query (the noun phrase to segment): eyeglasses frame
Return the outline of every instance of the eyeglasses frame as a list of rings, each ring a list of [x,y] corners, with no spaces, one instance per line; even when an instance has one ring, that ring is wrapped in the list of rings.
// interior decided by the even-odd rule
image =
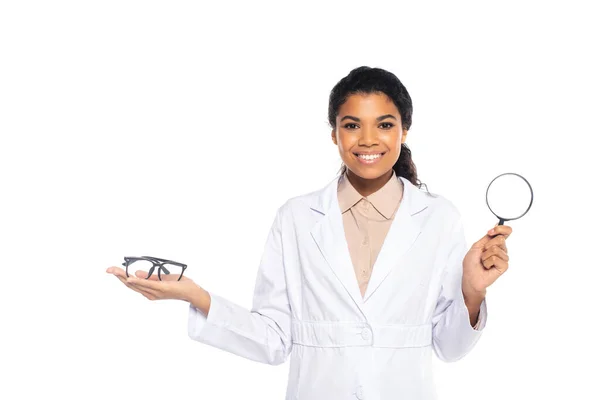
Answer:
[[[161,276],[161,271],[164,271],[166,275],[170,275],[170,271],[165,267],[165,264],[171,264],[182,267],[181,273],[177,281],[180,281],[188,265],[170,260],[149,256],[142,256],[140,257],[124,257],[125,262],[121,264],[125,267],[126,275],[128,277],[130,276],[128,272],[128,266],[135,262],[135,261],[144,260],[152,262],[153,266],[149,271],[148,276],[144,279],[148,279],[153,273],[155,268],[158,267],[158,276],[160,281],[162,281]]]

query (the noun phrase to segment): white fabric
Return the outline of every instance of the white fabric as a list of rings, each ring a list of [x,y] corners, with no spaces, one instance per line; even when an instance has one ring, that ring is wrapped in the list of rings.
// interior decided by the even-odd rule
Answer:
[[[323,189],[288,200],[277,212],[266,242],[257,277],[252,307],[250,311],[211,292],[211,306],[207,318],[192,305],[189,310],[188,333],[192,339],[262,363],[281,364],[291,357],[286,400],[370,399],[385,400],[397,399],[428,400],[437,398],[432,375],[432,353],[444,361],[456,361],[466,355],[477,342],[485,326],[487,316],[486,299],[480,308],[479,331],[471,327],[461,288],[463,258],[468,249],[459,212],[450,201],[439,195],[432,197],[402,177],[405,192],[395,218],[376,261],[365,297],[361,296],[347,247],[337,195],[338,176]]]

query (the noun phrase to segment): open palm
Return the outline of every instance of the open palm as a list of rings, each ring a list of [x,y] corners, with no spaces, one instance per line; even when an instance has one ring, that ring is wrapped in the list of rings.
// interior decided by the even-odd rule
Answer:
[[[158,280],[157,275],[153,275],[146,280],[147,272],[141,271],[136,271],[136,277],[131,276],[128,278],[125,271],[121,268],[112,266],[105,271],[114,275],[129,288],[141,294],[150,300],[167,299],[188,300],[189,295],[197,285],[189,278],[183,276],[178,280],[179,275],[163,275],[162,280]]]

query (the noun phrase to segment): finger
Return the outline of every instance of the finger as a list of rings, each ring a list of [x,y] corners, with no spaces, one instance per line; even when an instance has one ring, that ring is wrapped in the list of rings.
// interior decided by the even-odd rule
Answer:
[[[154,281],[158,280],[158,276],[154,274],[149,277],[148,276],[148,271],[138,270],[134,273],[135,277],[143,279],[156,280]]]
[[[169,274],[161,274],[161,280],[164,281],[178,281],[180,276],[180,274],[178,273],[173,273]],[[182,281],[184,278],[185,277],[182,277]]]
[[[499,272],[501,274],[502,274],[507,271],[508,267],[508,262],[500,259],[494,263],[494,267],[493,268]]]
[[[493,238],[488,234],[487,234],[474,243],[472,247],[479,248],[483,248],[487,242],[488,242]]]
[[[133,288],[132,289],[137,291],[142,294],[147,298],[151,300],[155,300],[163,298],[164,296],[163,294],[156,291],[157,290],[150,289],[143,287],[140,286],[135,283],[128,283],[128,285]]]
[[[154,296],[148,292],[142,289],[130,284],[126,283],[126,286],[132,290],[143,295],[147,298],[151,300],[154,300]]]
[[[485,259],[486,260],[481,260],[481,263],[485,269],[489,269],[493,267],[499,259],[499,258],[495,256],[492,256]]]
[[[481,258],[484,261],[491,257],[495,256],[505,261],[509,261],[509,257],[507,253],[504,250],[497,246],[493,246],[493,247],[482,253]]]
[[[126,277],[126,273],[124,269],[118,267],[112,266],[105,271],[108,273],[112,274],[116,276],[121,276]]]
[[[486,249],[495,244],[493,243],[488,243],[493,239],[501,235],[505,239],[497,239],[505,241],[512,231],[512,227],[505,225],[497,225],[488,231],[485,236],[480,239],[475,243],[473,247],[477,247]]]
[[[140,287],[136,287],[136,285],[131,285],[132,289],[137,291],[143,295],[150,300],[157,300],[161,298],[161,296],[154,291],[152,290],[145,289]]]
[[[153,274],[149,277],[146,276],[148,276],[148,272],[139,270],[135,272],[135,276],[138,278],[151,280],[154,281],[175,281],[179,280],[179,278],[180,274],[173,273],[169,274],[162,273],[159,280],[159,278],[158,274]]]
[[[506,252],[507,252],[506,243],[505,245],[506,239],[504,235],[499,235],[493,238],[484,245],[483,250],[485,251],[494,246],[498,246]]]
[[[485,269],[489,270],[493,268],[495,268],[502,272],[508,269],[508,261],[506,261],[499,257],[499,256],[494,255],[482,261],[482,265],[483,265]]]
[[[130,283],[128,282],[126,277],[124,277],[118,276],[118,279],[124,284],[128,287],[132,289],[134,289]]]
[[[504,235],[506,239],[507,238],[509,237],[512,232],[512,228],[508,225],[497,225],[489,231],[488,230],[488,235],[493,236],[500,235]]]
[[[134,284],[144,289],[151,289],[160,292],[164,291],[164,288],[165,282],[157,281],[146,279],[142,279],[134,277],[131,277],[127,279],[128,284],[129,283]]]
[[[130,289],[145,296],[147,298],[151,300],[155,300],[155,296],[154,294],[135,285],[128,282],[127,279],[128,278],[120,277],[121,276],[117,277]]]

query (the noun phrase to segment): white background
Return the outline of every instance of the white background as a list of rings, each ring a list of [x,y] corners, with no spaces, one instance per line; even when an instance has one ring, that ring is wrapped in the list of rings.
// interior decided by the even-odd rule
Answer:
[[[188,263],[188,275],[207,289],[249,308],[261,251],[277,208],[291,197],[321,188],[336,175],[341,162],[327,125],[328,94],[337,81],[358,65],[379,66],[396,74],[406,86],[414,102],[413,124],[408,139],[421,181],[456,204],[464,216],[468,241],[475,241],[497,222],[486,206],[484,193],[490,179],[509,170],[526,175],[536,192],[533,207],[523,219],[510,223],[514,231],[508,242],[511,269],[488,290],[489,322],[477,347],[459,363],[434,362],[439,399],[501,399],[560,398],[597,399],[598,343],[598,157],[599,29],[591,1],[411,2],[237,2],[209,5],[191,1],[5,1],[0,4],[0,248],[1,262],[0,398],[125,399],[283,399],[289,364],[275,367],[258,364],[190,340],[187,335],[187,302],[149,301],[104,272],[108,266],[121,264],[124,255],[152,255]]]

